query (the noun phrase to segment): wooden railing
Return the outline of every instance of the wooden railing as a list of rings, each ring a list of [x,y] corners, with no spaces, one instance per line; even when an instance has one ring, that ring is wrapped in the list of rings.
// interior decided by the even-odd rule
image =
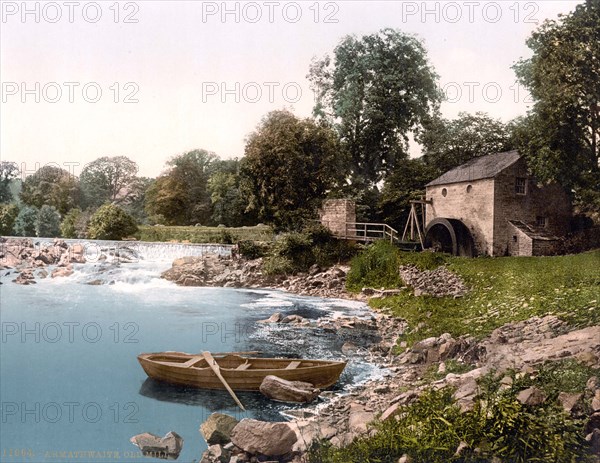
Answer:
[[[388,240],[393,243],[399,240],[399,236],[398,231],[386,224],[380,223],[369,223],[349,222],[345,223],[345,227],[338,223],[330,223],[321,223],[330,229],[335,237],[342,239],[369,242],[380,240]]]

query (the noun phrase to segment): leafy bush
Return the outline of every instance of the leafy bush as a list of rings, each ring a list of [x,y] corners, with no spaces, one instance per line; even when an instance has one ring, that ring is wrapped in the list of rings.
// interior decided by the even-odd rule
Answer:
[[[65,238],[78,238],[77,227],[77,223],[82,215],[82,211],[78,208],[74,208],[69,211],[65,216],[60,226],[61,235]]]
[[[286,275],[296,273],[298,269],[290,259],[285,257],[279,256],[270,256],[264,259],[262,269],[266,275]]]
[[[60,218],[61,220],[60,214],[54,206],[43,205],[39,211],[36,223],[36,233],[38,237],[50,237],[52,238],[60,236]]]
[[[138,228],[133,218],[118,207],[112,204],[108,204],[101,207],[95,212],[90,221],[88,231],[88,236],[92,239],[118,240],[132,235],[137,232]]]
[[[12,235],[15,222],[19,213],[19,210],[17,206],[13,204],[0,204],[0,235]]]
[[[468,463],[482,463],[497,460],[510,463],[543,462],[586,462],[588,456],[583,421],[572,418],[564,412],[558,402],[549,400],[541,406],[533,407],[523,405],[516,399],[517,387],[503,391],[499,389],[499,380],[490,375],[480,383],[481,399],[472,410],[462,413],[452,397],[453,389],[428,390],[414,403],[408,406],[394,419],[373,425],[377,431],[376,435],[358,438],[347,447],[338,449],[325,442],[311,450],[309,457],[310,463],[343,463],[350,462],[373,463],[395,463],[402,455],[407,454],[416,462],[441,463],[453,462]],[[458,454],[456,450],[462,441],[468,446]]]
[[[352,291],[359,291],[364,287],[380,287],[389,288],[398,287],[401,282],[398,269],[401,263],[399,250],[392,244],[386,241],[379,241],[369,246],[364,252],[352,259],[351,264],[351,268],[347,277],[347,288]]]
[[[14,227],[15,235],[20,236],[24,236],[31,237],[36,236],[36,224],[39,210],[34,207],[30,207],[26,206],[20,210],[15,222]]]
[[[243,240],[238,242],[238,246],[239,252],[241,256],[247,259],[255,259],[266,256],[269,251],[270,251],[271,247],[270,243],[264,242],[260,242],[248,240]]]

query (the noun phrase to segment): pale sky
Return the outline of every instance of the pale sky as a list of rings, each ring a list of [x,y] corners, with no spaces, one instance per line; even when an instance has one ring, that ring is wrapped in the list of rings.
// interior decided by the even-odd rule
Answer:
[[[312,59],[331,52],[346,34],[361,36],[389,27],[417,35],[425,44],[431,61],[450,100],[442,105],[443,115],[452,119],[461,111],[484,111],[505,122],[527,111],[526,90],[517,87],[511,65],[522,56],[530,56],[525,41],[541,21],[571,11],[578,1],[427,1],[312,1],[218,2],[184,1],[13,2],[1,0],[0,33],[0,79],[2,83],[0,118],[0,159],[17,162],[28,173],[47,163],[59,164],[78,175],[85,164],[101,156],[125,155],[138,163],[142,176],[157,176],[170,156],[201,147],[226,158],[243,156],[246,137],[269,111],[287,107],[300,117],[310,116],[314,101],[306,76]]]

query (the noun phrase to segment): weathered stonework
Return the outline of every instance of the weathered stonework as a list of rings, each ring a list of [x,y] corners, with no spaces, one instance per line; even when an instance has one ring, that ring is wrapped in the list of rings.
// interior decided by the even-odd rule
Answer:
[[[356,222],[356,206],[354,201],[346,199],[329,199],[324,201],[320,213],[320,218],[321,224],[330,229],[333,234],[340,236],[345,236],[347,233],[347,229],[346,224]]]
[[[482,161],[483,167],[477,165],[478,160],[471,161],[472,171],[462,166],[456,169],[457,173],[450,171],[427,186],[427,199],[432,201],[426,208],[426,219],[428,226],[435,225],[442,219],[451,219],[459,221],[469,230],[476,254],[493,256],[514,255],[547,255],[556,253],[560,245],[560,238],[568,234],[571,206],[568,195],[558,184],[540,185],[528,174],[525,160],[515,152],[486,156]],[[499,165],[497,172],[493,171],[496,158]],[[518,191],[517,182],[521,182],[522,190]],[[455,230],[457,236],[460,230]]]

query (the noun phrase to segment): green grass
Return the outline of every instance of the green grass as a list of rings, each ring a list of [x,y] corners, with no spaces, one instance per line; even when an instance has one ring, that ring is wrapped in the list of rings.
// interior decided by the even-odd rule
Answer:
[[[487,335],[494,329],[507,323],[525,320],[532,317],[554,314],[574,327],[583,327],[600,323],[600,250],[575,255],[548,257],[518,257],[469,259],[446,256],[440,257],[450,270],[461,276],[471,290],[466,296],[456,299],[450,297],[436,298],[425,296],[415,297],[410,290],[398,296],[371,300],[370,304],[377,309],[384,309],[396,316],[406,319],[411,327],[403,339],[410,343],[432,336],[438,336],[446,332],[456,336],[468,334],[481,338]],[[423,256],[398,252],[399,263],[414,263],[418,265]],[[423,326],[417,331],[413,330],[420,322]],[[361,281],[367,287],[368,281]]]
[[[143,241],[159,242],[178,241],[182,242],[187,241],[191,243],[233,243],[244,240],[253,241],[272,241],[274,236],[273,230],[268,226],[262,225],[251,227],[242,227],[236,228],[214,227],[176,226],[139,226],[139,239]]]

